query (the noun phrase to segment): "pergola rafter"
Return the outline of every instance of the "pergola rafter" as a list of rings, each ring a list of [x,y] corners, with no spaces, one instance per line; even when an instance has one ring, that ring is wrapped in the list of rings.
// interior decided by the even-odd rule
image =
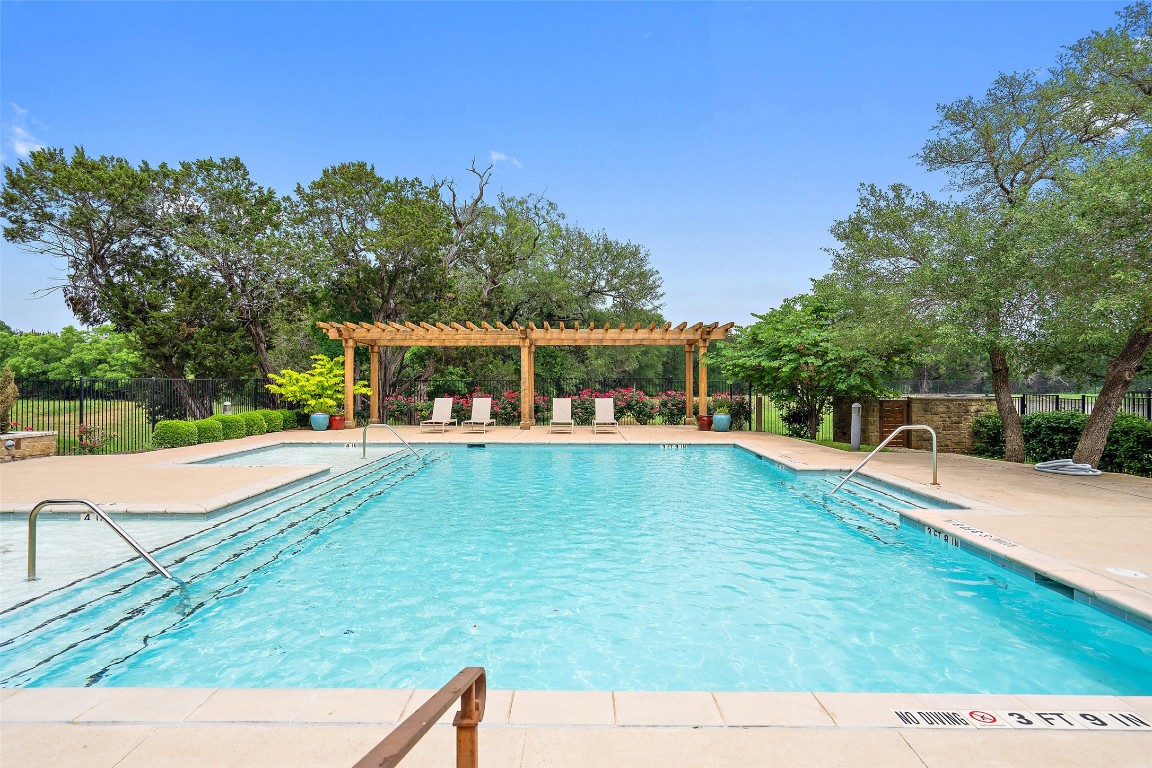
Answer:
[[[498,321],[494,327],[486,322],[475,324],[411,322],[341,323],[318,322],[317,326],[331,338],[343,341],[345,365],[345,412],[353,413],[353,358],[356,345],[371,348],[371,422],[379,422],[379,348],[386,347],[430,346],[519,346],[521,350],[521,429],[529,429],[534,423],[534,349],[538,346],[684,346],[687,393],[686,418],[692,419],[693,357],[706,352],[709,342],[726,338],[734,323],[658,324],[603,324],[598,328],[595,323],[572,322],[571,327],[560,321],[557,328],[545,321],[540,328],[530,322],[525,327],[514,321],[510,327]],[[707,407],[707,367],[701,362],[699,366],[699,415],[705,415]]]

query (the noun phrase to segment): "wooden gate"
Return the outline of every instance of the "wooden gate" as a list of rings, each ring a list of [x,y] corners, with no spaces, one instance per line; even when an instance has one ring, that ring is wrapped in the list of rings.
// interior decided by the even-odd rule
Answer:
[[[879,400],[880,442],[888,437],[900,426],[908,424],[909,400],[903,399]],[[909,447],[909,432],[904,432],[901,438],[897,438],[890,446],[898,446]]]

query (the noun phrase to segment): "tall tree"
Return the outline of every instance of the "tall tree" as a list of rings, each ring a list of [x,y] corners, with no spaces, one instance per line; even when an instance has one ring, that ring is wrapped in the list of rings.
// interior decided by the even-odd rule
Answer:
[[[158,171],[143,163],[137,169],[120,157],[90,157],[78,146],[70,158],[60,149],[39,149],[15,166],[5,168],[5,188],[0,199],[5,220],[4,237],[33,251],[64,261],[66,277],[61,289],[70,308],[83,323],[92,325],[109,320],[117,331],[129,333],[148,372],[176,379],[191,375],[232,375],[245,372],[244,355],[234,342],[238,328],[218,311],[227,298],[204,271],[181,262],[166,230],[159,225],[165,203],[160,188]],[[186,406],[198,413],[185,387]]]
[[[319,179],[296,189],[295,217],[305,232],[315,256],[312,267],[318,279],[330,283],[330,303],[357,318],[374,322],[441,320],[451,290],[445,254],[453,242],[453,223],[444,206],[439,189],[418,179],[395,178],[386,181],[368,163],[354,162],[325,168]],[[387,392],[395,388],[404,362],[405,348],[384,348],[381,375]]]
[[[1051,181],[1076,157],[1080,146],[1101,142],[1130,123],[1132,118],[1120,115],[1071,121],[1067,98],[1057,82],[1042,81],[1030,73],[1001,74],[981,99],[969,97],[938,108],[940,119],[934,130],[936,135],[925,144],[918,157],[928,169],[948,172],[955,188],[965,194],[965,215],[955,223],[961,241],[984,254],[967,262],[974,270],[967,273],[980,289],[972,293],[971,310],[980,317],[982,345],[988,357],[997,407],[1004,425],[1006,460],[1019,462],[1025,459],[1020,417],[1012,401],[1010,353],[1018,331],[1005,322],[1002,300],[1033,273],[1028,255],[1018,251],[1018,214],[1038,184]],[[1009,292],[1005,292],[1004,278],[1009,278]]]
[[[182,258],[211,276],[224,290],[227,311],[248,335],[261,377],[267,377],[273,370],[269,357],[268,338],[274,313],[285,311],[300,298],[299,267],[290,258],[285,237],[281,202],[274,190],[256,185],[240,158],[234,157],[219,160],[207,159],[181,163],[177,169],[163,169],[164,192],[167,197],[163,225],[168,228]]]

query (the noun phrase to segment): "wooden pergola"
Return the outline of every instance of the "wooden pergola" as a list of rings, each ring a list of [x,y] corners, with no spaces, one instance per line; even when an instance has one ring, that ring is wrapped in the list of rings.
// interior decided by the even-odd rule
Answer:
[[[342,341],[344,348],[344,388],[345,414],[353,414],[354,353],[357,345],[370,348],[371,423],[379,423],[380,412],[379,371],[379,348],[384,347],[429,346],[519,346],[521,358],[521,429],[530,429],[534,424],[534,358],[536,346],[683,346],[685,354],[686,419],[691,420],[693,409],[693,359],[706,352],[709,342],[726,338],[734,323],[689,324],[604,325],[572,323],[570,327],[561,322],[555,328],[546,322],[539,328],[533,323],[521,325],[457,323],[339,323],[317,322],[318,326],[332,339]],[[707,414],[707,367],[700,360],[698,382],[698,415]],[[348,427],[354,427],[354,419],[348,419]]]

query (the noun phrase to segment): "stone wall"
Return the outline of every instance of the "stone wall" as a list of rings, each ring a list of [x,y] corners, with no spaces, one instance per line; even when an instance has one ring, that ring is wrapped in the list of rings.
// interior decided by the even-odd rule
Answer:
[[[972,423],[978,415],[996,412],[995,400],[990,396],[980,395],[909,395],[909,424],[927,424],[937,431],[939,452],[968,454],[972,448]],[[859,401],[862,405],[862,443],[876,446],[880,440],[879,417],[879,400],[866,398]],[[834,440],[849,443],[852,399],[836,398],[834,402],[833,423]],[[913,431],[909,437],[910,448],[929,451],[932,437],[925,431]]]
[[[56,455],[56,441],[57,433],[53,431],[45,432],[21,432],[0,434],[0,462],[4,462],[46,456]],[[11,448],[6,447],[9,440],[14,444]]]

